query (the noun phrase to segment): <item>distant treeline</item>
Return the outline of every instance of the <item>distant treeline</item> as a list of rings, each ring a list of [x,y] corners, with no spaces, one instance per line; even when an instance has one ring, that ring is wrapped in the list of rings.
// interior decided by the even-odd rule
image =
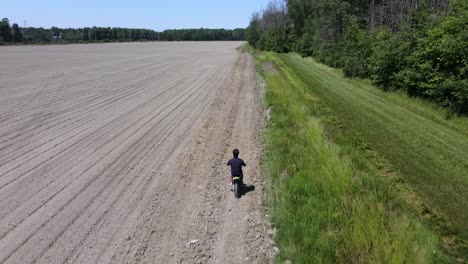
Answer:
[[[236,40],[245,40],[245,29],[206,29],[208,28],[192,29],[166,30],[162,32],[146,29],[138,29],[102,27],[68,28],[63,28],[53,27],[49,29],[30,27],[20,27],[14,22],[12,26],[7,18],[3,18],[0,27],[0,44],[5,43],[9,44],[14,43],[51,43],[55,42],[59,43],[102,42],[133,41],[213,41]]]
[[[331,66],[341,68],[347,77],[369,78],[378,86],[386,90],[404,90],[411,96],[422,97],[449,108],[457,113],[468,114],[468,0],[298,0],[276,1],[272,0],[266,9],[259,13],[254,13],[247,31],[247,41],[257,49],[280,52],[295,51],[304,56],[311,56],[321,62]]]

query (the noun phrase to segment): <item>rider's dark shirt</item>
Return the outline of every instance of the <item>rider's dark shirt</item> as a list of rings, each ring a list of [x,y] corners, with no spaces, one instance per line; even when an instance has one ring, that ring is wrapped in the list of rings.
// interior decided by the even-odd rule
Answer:
[[[226,163],[228,164],[226,165],[231,166],[231,175],[234,176],[241,176],[242,174],[242,166],[246,166],[245,162],[241,159],[237,158],[233,158]]]

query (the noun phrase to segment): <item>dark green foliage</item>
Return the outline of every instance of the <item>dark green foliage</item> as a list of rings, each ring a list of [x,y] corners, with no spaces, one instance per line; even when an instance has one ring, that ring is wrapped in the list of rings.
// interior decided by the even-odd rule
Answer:
[[[258,42],[258,49],[263,50],[265,50],[277,52],[284,52],[288,49],[286,48],[284,40],[282,40],[281,36],[279,36],[278,32],[277,32],[273,30],[268,30],[263,34],[262,34]]]
[[[202,28],[198,29],[188,29],[170,30],[166,30],[161,33],[161,40],[178,41],[185,41],[189,40],[192,41],[200,41],[209,40],[213,41],[236,40],[245,40],[245,29],[236,29],[232,30],[222,29],[211,29]]]
[[[313,39],[312,35],[308,33],[305,33],[305,34],[298,38],[295,44],[292,49],[296,51],[304,57],[306,57],[314,55],[313,52],[312,46],[308,44],[311,43],[312,43]]]
[[[452,9],[448,16],[445,17],[443,21],[433,28],[428,31],[427,36],[418,39],[417,46],[409,58],[409,65],[400,73],[403,84],[411,95],[425,97],[435,101],[449,108],[458,113],[468,113],[468,1],[464,0],[454,0]]]
[[[405,41],[400,34],[392,33],[385,29],[377,32],[373,42],[371,54],[368,60],[369,76],[375,84],[387,90],[398,88],[399,84],[397,80],[397,75],[405,66],[405,57],[409,55],[409,42]]]
[[[359,77],[364,78],[368,76],[368,59],[371,53],[371,47],[370,36],[363,30],[359,26],[355,19],[351,19],[345,32],[342,44],[343,48],[342,51],[341,64],[344,73],[346,77]]]
[[[252,17],[251,21],[248,28],[246,30],[246,39],[250,44],[252,46],[258,48],[257,44],[260,38],[261,33],[259,29],[260,25],[260,21],[259,14],[257,13],[255,13]]]
[[[254,16],[247,31],[249,43],[257,49],[278,52],[296,51],[303,56],[311,56],[321,62],[331,66],[341,68],[347,77],[369,78],[378,86],[386,90],[405,90],[409,95],[425,98],[446,107],[459,114],[468,114],[468,88],[467,84],[468,66],[468,0],[447,0],[431,1],[427,0],[395,1],[390,2],[375,0],[364,1],[352,0],[287,0],[287,8],[271,8],[281,6],[274,0],[261,15]],[[285,19],[271,20],[279,14],[285,15]]]
[[[7,42],[11,42],[13,39],[13,35],[12,35],[10,26],[8,18],[4,18],[1,20],[0,27],[0,41]]]
[[[287,22],[286,7],[284,3],[276,0],[269,3],[266,9],[261,13],[263,14],[254,13],[248,28],[247,29],[247,38],[246,38],[250,45],[260,50],[265,50],[279,52],[287,52],[289,49],[289,39],[287,29]]]
[[[94,27],[90,28],[88,27],[75,29],[73,28],[62,28],[52,27],[51,29],[37,28],[30,27],[28,28],[19,28],[19,29],[23,36],[23,41],[26,43],[47,43],[51,42],[64,43],[89,42],[98,42],[121,41],[159,40],[161,33],[152,30],[144,29],[111,28],[109,27]],[[21,42],[20,40],[15,42]]]
[[[88,27],[75,29],[73,28],[63,28],[53,27],[49,29],[28,27],[30,28],[20,28],[17,24],[13,24],[13,28],[10,28],[9,22],[6,18],[2,20],[0,31],[0,43],[4,42],[43,43],[66,43],[89,42],[107,42],[130,41],[153,41],[157,40],[172,41],[186,41],[235,40],[246,40],[246,30],[240,28],[231,30],[229,29],[208,29],[204,28],[196,29],[189,29],[167,30],[159,32],[153,30],[145,29],[114,28],[108,27]]]
[[[13,42],[21,42],[23,41],[23,37],[18,25],[19,24],[14,23],[12,26],[12,32]]]

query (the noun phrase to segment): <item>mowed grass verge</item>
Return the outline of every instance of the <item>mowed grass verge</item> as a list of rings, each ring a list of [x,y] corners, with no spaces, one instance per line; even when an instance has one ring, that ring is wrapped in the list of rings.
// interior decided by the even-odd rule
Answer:
[[[278,56],[283,63],[295,73],[298,79],[307,85],[307,89],[328,106],[339,120],[349,137],[361,141],[363,145],[378,153],[382,157],[389,162],[394,172],[410,185],[423,200],[447,221],[448,225],[452,228],[465,240],[468,236],[468,124],[467,118],[454,118],[450,120],[445,120],[443,112],[417,100],[412,99],[400,94],[384,92],[363,81],[344,79],[339,71],[316,63],[310,58],[302,58],[295,54],[283,54]]]
[[[319,112],[325,111],[319,97],[311,93],[308,88],[284,62],[281,55],[270,53],[256,53],[256,59],[258,68],[266,82],[265,107],[270,109],[270,118],[264,131],[264,147],[263,166],[268,182],[269,210],[273,224],[278,228],[276,240],[280,249],[279,261],[290,260],[295,263],[423,263],[444,262],[449,260],[439,250],[438,237],[409,212],[405,209],[404,202],[389,188],[376,169],[351,147],[342,147],[329,140]],[[273,62],[277,69],[263,70],[262,65],[266,62]]]

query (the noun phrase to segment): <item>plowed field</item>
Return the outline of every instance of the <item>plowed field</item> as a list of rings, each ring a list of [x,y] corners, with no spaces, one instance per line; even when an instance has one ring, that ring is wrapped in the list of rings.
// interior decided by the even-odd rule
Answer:
[[[260,146],[258,135],[261,119],[252,58],[236,50],[240,42],[186,42],[182,43],[141,43],[45,46],[0,47],[0,263],[118,263],[209,262],[230,263],[268,261],[271,256],[271,244],[266,233],[268,226],[263,210],[263,183],[259,167]],[[248,165],[245,172],[247,183],[256,188],[237,201],[229,191],[227,184],[228,169],[225,164],[233,148],[239,148]]]

